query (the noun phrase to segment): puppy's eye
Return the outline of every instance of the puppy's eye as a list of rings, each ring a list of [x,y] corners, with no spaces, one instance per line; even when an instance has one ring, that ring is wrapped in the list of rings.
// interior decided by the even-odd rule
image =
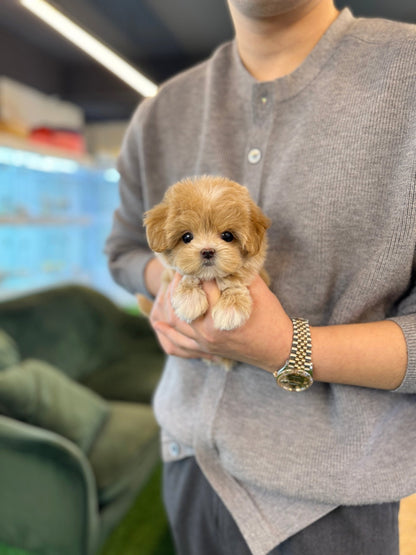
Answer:
[[[227,242],[232,242],[234,238],[233,234],[230,231],[226,231],[222,233],[221,236],[222,239]]]
[[[193,239],[193,234],[190,232],[186,232],[182,237],[183,242],[186,243],[190,243]]]

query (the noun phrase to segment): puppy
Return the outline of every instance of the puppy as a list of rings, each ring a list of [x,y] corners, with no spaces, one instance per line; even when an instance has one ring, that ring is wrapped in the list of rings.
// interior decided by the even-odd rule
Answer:
[[[179,318],[189,323],[206,313],[208,306],[206,295],[202,288],[202,281],[215,280],[220,291],[220,296],[212,311],[214,327],[220,330],[232,330],[244,324],[250,316],[252,304],[248,286],[258,272],[269,286],[269,278],[263,267],[266,255],[267,243],[266,234],[270,221],[252,200],[246,187],[223,177],[202,176],[182,180],[173,185],[166,191],[162,202],[145,213],[144,222],[149,245],[168,270],[163,279],[169,281],[177,271],[182,277],[172,296],[172,307]],[[139,301],[146,313],[150,311],[150,304],[145,305]]]

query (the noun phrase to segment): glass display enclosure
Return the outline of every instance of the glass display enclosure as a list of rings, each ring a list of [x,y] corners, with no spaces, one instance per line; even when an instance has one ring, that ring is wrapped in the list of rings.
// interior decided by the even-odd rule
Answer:
[[[111,228],[112,215],[118,204],[118,174],[115,168],[110,166],[103,167],[91,162],[0,145],[0,299],[42,288],[68,283],[80,283],[101,291],[120,304],[131,304],[135,300],[114,283],[108,271],[106,258],[103,252],[105,240]]]

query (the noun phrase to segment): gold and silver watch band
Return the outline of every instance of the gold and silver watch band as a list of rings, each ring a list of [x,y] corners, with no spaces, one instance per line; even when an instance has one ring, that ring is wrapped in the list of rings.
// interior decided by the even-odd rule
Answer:
[[[310,329],[308,319],[292,318],[293,330],[293,337],[290,355],[288,360],[282,368],[272,373],[278,385],[288,391],[303,391],[309,388],[313,382],[313,368],[311,356],[312,349]]]

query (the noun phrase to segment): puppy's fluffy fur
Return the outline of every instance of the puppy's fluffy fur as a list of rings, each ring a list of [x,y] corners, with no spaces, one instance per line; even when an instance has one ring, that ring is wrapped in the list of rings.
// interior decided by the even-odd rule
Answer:
[[[169,187],[161,203],[146,212],[144,219],[149,246],[170,271],[164,278],[170,280],[175,270],[183,276],[173,294],[172,303],[175,312],[179,318],[189,323],[203,315],[208,310],[208,302],[201,285],[204,280],[215,280],[221,293],[219,299],[213,308],[212,315],[215,328],[222,330],[232,330],[244,324],[251,313],[252,301],[247,287],[258,272],[268,284],[268,275],[263,268],[267,249],[266,231],[271,223],[251,198],[246,188],[224,177],[202,176],[183,180]]]

